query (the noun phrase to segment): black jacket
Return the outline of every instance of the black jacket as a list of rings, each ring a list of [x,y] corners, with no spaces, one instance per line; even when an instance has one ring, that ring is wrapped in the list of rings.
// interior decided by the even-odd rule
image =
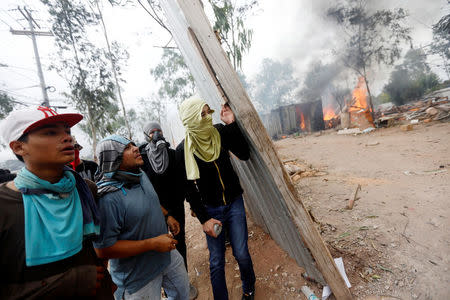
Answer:
[[[219,158],[212,162],[206,162],[194,156],[198,165],[200,174],[200,178],[195,181],[199,190],[203,205],[212,206],[219,206],[229,204],[238,196],[243,193],[238,177],[234,170],[230,160],[229,150],[240,159],[245,160],[249,160],[249,147],[236,122],[227,125],[219,124],[214,125],[219,132],[221,139],[221,152]],[[176,147],[180,157],[181,165],[184,168],[184,140]],[[194,211],[201,222],[203,223],[201,217],[197,211],[193,208]],[[189,180],[189,184],[193,184],[193,181]]]
[[[192,209],[198,212],[204,223],[208,218],[206,212],[202,206],[199,193],[195,185],[188,184],[184,167],[185,166],[181,166],[180,153],[172,149],[168,148],[169,164],[166,170],[161,174],[156,174],[150,164],[145,148],[147,144],[145,144],[139,147],[141,155],[144,161],[144,164],[141,168],[148,176],[159,198],[161,205],[173,216],[178,215],[175,211],[180,209],[184,210],[184,202],[185,198],[189,202]]]
[[[81,163],[75,168],[75,170],[82,178],[91,180],[91,181],[95,182],[95,176],[94,176],[98,168],[98,164],[96,162],[87,160],[81,159]]]

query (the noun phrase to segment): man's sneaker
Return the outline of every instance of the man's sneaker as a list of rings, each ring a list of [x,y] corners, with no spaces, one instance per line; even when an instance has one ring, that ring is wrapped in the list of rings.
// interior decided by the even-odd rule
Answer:
[[[243,293],[242,300],[254,300],[254,292],[253,292],[246,294],[245,292],[244,295]]]
[[[196,287],[191,284],[189,284],[189,300],[191,300],[196,299],[198,295],[198,291]]]

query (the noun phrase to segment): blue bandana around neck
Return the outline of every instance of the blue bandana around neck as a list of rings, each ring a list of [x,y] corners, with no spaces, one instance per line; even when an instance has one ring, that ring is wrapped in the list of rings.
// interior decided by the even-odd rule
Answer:
[[[91,194],[83,186],[80,191],[87,200],[81,201],[77,188],[79,184],[87,185],[84,181],[80,183],[75,174],[66,168],[60,181],[53,184],[38,177],[24,167],[17,175],[14,181],[16,187],[21,191],[24,205],[26,266],[34,266],[54,262],[70,257],[82,250],[83,237],[99,233],[99,221],[95,205]]]

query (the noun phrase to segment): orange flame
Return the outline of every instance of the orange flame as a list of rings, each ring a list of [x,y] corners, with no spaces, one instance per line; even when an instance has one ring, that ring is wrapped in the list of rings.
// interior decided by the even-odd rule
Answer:
[[[325,125],[326,128],[332,128],[333,126],[333,119],[334,119],[338,116],[335,114],[335,110],[331,104],[330,103],[327,107],[323,108],[323,118]]]
[[[302,112],[300,112],[300,119],[301,117],[300,127],[302,130],[303,131],[304,131],[306,127],[305,124],[304,116]]]
[[[330,105],[323,109],[323,116],[324,114],[323,120],[326,121],[330,120],[336,117],[337,117],[333,108],[331,105]]]
[[[352,95],[352,102],[349,108],[349,112],[368,111],[370,111],[370,107],[368,106],[367,99],[367,89],[366,89],[364,77],[360,76],[358,80],[358,83],[355,89],[353,90]]]
[[[369,127],[373,127],[373,119],[371,113],[371,108],[368,104],[367,97],[367,90],[364,77],[358,77],[358,83],[356,87],[352,93],[352,99],[348,106],[348,110],[350,114],[351,123],[363,129]]]

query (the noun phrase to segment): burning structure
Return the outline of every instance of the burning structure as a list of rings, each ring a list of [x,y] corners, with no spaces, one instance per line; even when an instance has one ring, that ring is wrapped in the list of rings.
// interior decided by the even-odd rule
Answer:
[[[278,138],[284,135],[305,132],[303,133],[317,131],[325,129],[323,118],[322,103],[320,100],[312,102],[294,104],[280,107],[271,111],[271,112],[260,116],[269,135],[273,138]]]
[[[283,106],[273,110],[269,113],[260,115],[264,125],[268,133],[272,138],[276,139],[289,134],[313,132],[336,127],[340,125],[343,128],[357,127],[363,130],[374,126],[371,107],[368,103],[367,94],[364,78],[360,77],[356,86],[345,102],[345,106],[342,111],[333,104],[334,99],[323,108],[321,100],[311,102],[301,103]]]
[[[326,128],[333,128],[341,125],[342,128],[349,128],[356,127],[362,130],[366,129],[370,127],[374,127],[373,117],[372,116],[373,112],[368,102],[368,94],[364,78],[360,77],[355,88],[345,101],[345,105],[341,110],[336,108],[331,101],[323,110],[324,120]]]
[[[360,76],[358,80],[357,86],[352,93],[352,98],[350,103],[348,103],[348,112],[350,119],[350,126],[345,127],[357,127],[363,130],[374,126],[372,114],[373,112],[367,101],[367,89],[365,85],[364,77]]]

